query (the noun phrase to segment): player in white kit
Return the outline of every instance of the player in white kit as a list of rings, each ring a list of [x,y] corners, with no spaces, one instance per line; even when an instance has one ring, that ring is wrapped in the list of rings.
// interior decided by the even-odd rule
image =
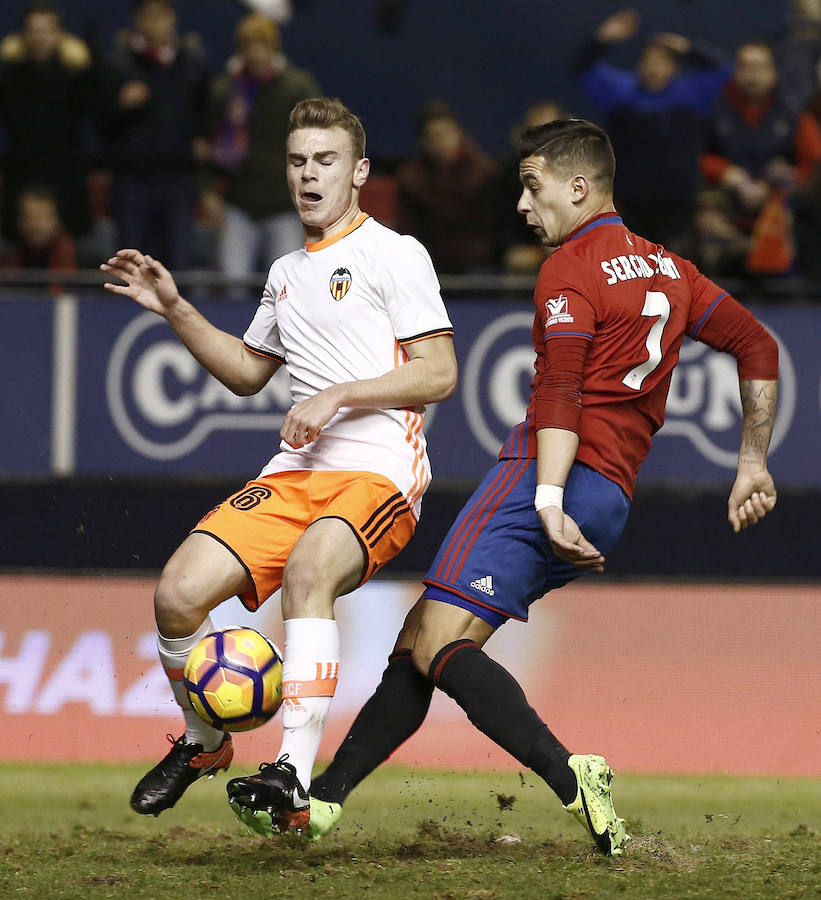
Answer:
[[[307,788],[338,676],[339,636],[333,613],[334,600],[362,583],[404,547],[413,534],[430,471],[422,428],[424,404],[445,399],[455,391],[457,375],[451,328],[428,254],[414,238],[399,236],[359,210],[359,192],[369,173],[362,123],[336,99],[304,100],[292,110],[287,148],[287,178],[292,199],[303,223],[306,246],[273,262],[259,307],[242,340],[216,328],[180,296],[171,274],[159,262],[135,249],[121,250],[101,269],[126,283],[105,286],[164,316],[188,349],[210,373],[240,396],[259,392],[283,363],[289,372],[292,404],[281,429],[280,450],[247,486],[205,515],[166,564],[154,595],[159,655],[185,719],[185,731],[164,759],[139,781],[130,802],[136,812],[155,815],[175,804],[189,785],[203,775],[228,768],[234,754],[230,735],[209,727],[191,707],[182,684],[182,671],[190,649],[212,629],[209,612],[235,593],[253,610],[281,586],[285,625],[283,739],[275,764],[263,765],[259,774],[229,783],[232,806],[243,821],[262,809],[271,825],[294,830],[310,820]]]

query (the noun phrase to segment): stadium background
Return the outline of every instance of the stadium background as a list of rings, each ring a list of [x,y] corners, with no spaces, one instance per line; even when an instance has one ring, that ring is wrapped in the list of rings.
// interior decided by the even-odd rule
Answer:
[[[577,114],[592,116],[595,111],[569,75],[570,60],[579,46],[616,6],[607,0],[537,2],[522,0],[477,4],[468,0],[407,0],[393,4],[401,9],[400,27],[393,32],[380,27],[376,10],[386,5],[375,0],[293,0],[294,18],[283,29],[284,50],[292,61],[313,71],[324,89],[338,95],[365,120],[371,154],[380,159],[407,155],[414,143],[413,116],[419,105],[430,98],[441,98],[458,110],[466,128],[489,153],[504,150],[510,133],[527,105],[546,96],[557,97]],[[785,28],[787,0],[757,4],[736,0],[718,4],[705,0],[638,1],[630,4],[642,13],[642,32],[672,31],[707,40],[730,52],[742,36],[776,35]],[[231,53],[234,24],[248,8],[237,0],[177,0],[181,29],[199,32],[214,61],[218,63]],[[128,20],[129,0],[61,0],[66,26],[104,51],[114,35]],[[22,3],[11,2],[0,4],[0,34],[16,28]],[[621,59],[631,66],[636,46],[623,47]],[[516,72],[516,86],[510,84],[510,72]],[[618,50],[611,59],[619,63]]]
[[[0,419],[3,436],[0,457],[0,694],[5,715],[0,757],[23,759],[152,759],[176,726],[154,664],[150,599],[154,575],[193,521],[267,460],[281,405],[274,390],[260,408],[237,408],[179,367],[168,333],[142,326],[139,311],[115,306],[91,288],[60,301],[0,287]],[[618,767],[634,771],[725,771],[821,775],[821,661],[821,564],[817,554],[821,412],[820,314],[800,292],[758,312],[779,337],[792,367],[793,407],[782,414],[782,438],[771,459],[781,498],[776,514],[748,534],[733,537],[723,518],[731,471],[725,464],[739,422],[721,365],[693,357],[683,369],[673,430],[659,440],[642,479],[626,535],[609,560],[608,575],[567,589],[539,606],[530,626],[512,624],[489,648],[522,679],[534,703],[571,745],[603,749]],[[524,105],[545,95],[559,96],[578,114],[593,115],[566,73],[572,50],[613,7],[603,2],[535,4],[526,0],[481,5],[414,0],[404,4],[402,29],[389,35],[375,29],[372,4],[301,2],[283,36],[289,55],[365,117],[372,154],[390,160],[413,146],[412,111],[431,95],[448,100],[486,150],[499,152]],[[456,510],[492,457],[487,447],[525,389],[521,342],[512,331],[493,335],[489,323],[500,310],[493,291],[476,283],[445,292],[457,323],[463,381],[459,394],[435,412],[430,428],[436,477],[419,534],[383,578],[339,603],[345,649],[340,690],[324,750],[331,750],[378,677],[393,636],[418,587],[416,581]],[[774,34],[783,26],[787,4],[682,2],[636,3],[649,30],[676,30],[733,48],[742,18],[745,34]],[[510,762],[471,728],[449,701],[440,698],[425,731],[396,755],[399,761],[448,767],[505,766]],[[200,31],[215,58],[226,56],[240,3],[179,3],[183,28]],[[67,27],[103,43],[126,18],[128,4],[64,0]],[[274,725],[240,740],[240,760],[258,761],[275,742]],[[605,715],[588,733],[575,712],[592,687]],[[278,607],[274,600],[254,623],[281,641]],[[235,305],[212,311],[241,332],[251,310]],[[470,348],[483,341],[491,355],[475,363],[476,378],[465,385]],[[502,315],[526,316],[527,297],[508,293]],[[202,422],[203,440],[186,453],[174,454]],[[151,419],[151,398],[167,400],[168,419]],[[14,8],[2,5],[0,32],[15,28]],[[398,77],[370,79],[390,62]],[[222,612],[228,622],[243,617],[235,608]],[[491,341],[510,339],[496,355]]]

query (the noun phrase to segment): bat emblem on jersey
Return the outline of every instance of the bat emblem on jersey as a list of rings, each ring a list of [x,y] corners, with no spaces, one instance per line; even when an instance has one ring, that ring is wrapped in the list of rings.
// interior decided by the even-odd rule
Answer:
[[[557,298],[549,299],[547,301],[547,306],[551,316],[555,316],[567,313],[567,298],[564,294],[560,294]]]
[[[545,324],[546,328],[556,324],[569,324],[574,322],[574,317],[568,312],[568,298],[562,293],[556,298],[548,298],[545,304],[547,316]]]
[[[352,281],[352,277],[350,271],[346,268],[342,267],[335,270],[331,277],[329,286],[332,297],[338,302],[345,296],[349,289]]]

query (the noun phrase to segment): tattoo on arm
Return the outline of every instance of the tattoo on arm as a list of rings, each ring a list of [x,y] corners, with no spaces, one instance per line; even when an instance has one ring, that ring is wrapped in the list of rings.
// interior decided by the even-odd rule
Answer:
[[[761,464],[765,463],[774,425],[777,405],[777,381],[750,380],[740,382],[743,417],[741,446],[739,453],[739,463]]]

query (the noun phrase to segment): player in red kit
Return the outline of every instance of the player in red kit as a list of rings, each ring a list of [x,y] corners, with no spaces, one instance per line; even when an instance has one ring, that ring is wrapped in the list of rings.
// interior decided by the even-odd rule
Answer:
[[[520,141],[520,173],[523,189],[518,209],[546,245],[558,247],[542,266],[534,296],[535,373],[525,421],[513,429],[494,466],[458,515],[424,580],[425,592],[407,617],[377,691],[362,709],[328,769],[310,784],[311,799],[327,805],[322,826],[308,829],[314,837],[321,836],[339,816],[348,793],[422,724],[435,686],[452,696],[479,729],[543,778],[606,854],[621,854],[627,838],[623,820],[616,815],[610,792],[611,771],[602,756],[571,754],[533,710],[515,679],[481,650],[488,637],[509,618],[527,619],[529,604],[588,570],[600,571],[628,516],[636,474],[663,419],[670,381],[685,334],[737,357],[744,417],[737,475],[729,497],[728,518],[735,531],[754,524],[774,508],[777,493],[767,468],[767,452],[774,422],[777,392],[777,348],[774,340],[749,312],[685,260],[629,231],[613,208],[612,187],[615,163],[608,135],[588,121],[570,119],[526,129]]]

